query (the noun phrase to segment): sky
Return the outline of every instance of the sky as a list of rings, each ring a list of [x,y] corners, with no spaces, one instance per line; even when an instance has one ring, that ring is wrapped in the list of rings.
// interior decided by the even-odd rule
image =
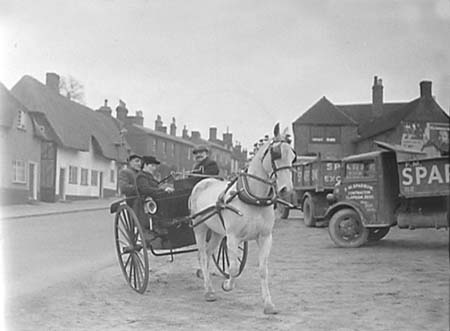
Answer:
[[[107,98],[113,110],[122,99],[133,116],[137,110],[143,111],[145,126],[152,128],[159,113],[167,126],[175,117],[179,135],[184,125],[190,130],[198,130],[207,140],[209,126],[217,127],[219,136],[228,130],[233,133],[233,139],[247,148],[266,134],[272,133],[275,122],[292,129],[292,122],[325,95],[334,104],[370,103],[373,77],[377,76],[383,80],[385,102],[410,101],[418,97],[420,80],[432,80],[433,95],[447,113],[450,108],[450,0],[444,0],[227,0],[81,0],[77,1],[55,0],[0,0],[0,81],[10,89],[23,75],[30,75],[45,83],[45,72],[55,72],[62,76],[72,76],[84,86],[85,104],[97,110]]]

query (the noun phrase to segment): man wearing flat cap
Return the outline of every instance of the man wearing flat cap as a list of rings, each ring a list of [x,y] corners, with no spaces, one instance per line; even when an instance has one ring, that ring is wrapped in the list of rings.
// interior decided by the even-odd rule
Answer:
[[[127,200],[127,204],[131,206],[133,205],[133,201],[138,195],[136,184],[136,179],[137,175],[141,169],[142,157],[136,154],[133,154],[128,157],[128,164],[126,168],[122,169],[119,173],[119,186],[120,192],[126,196]]]
[[[209,148],[205,145],[200,145],[195,147],[193,151],[194,157],[196,162],[192,171],[193,174],[201,175],[205,175],[206,178],[209,175],[214,175],[214,176],[219,174],[219,169],[217,163],[213,160],[209,158]]]

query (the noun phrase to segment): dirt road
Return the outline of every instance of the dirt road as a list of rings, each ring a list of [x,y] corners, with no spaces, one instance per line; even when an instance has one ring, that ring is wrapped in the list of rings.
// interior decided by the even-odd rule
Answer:
[[[277,221],[274,233],[274,241],[270,262],[270,278],[272,297],[280,314],[271,316],[263,316],[259,282],[256,263],[257,251],[254,242],[249,245],[249,260],[235,290],[227,294],[220,290],[221,276],[213,277],[219,299],[211,304],[203,301],[202,281],[194,276],[197,265],[195,253],[175,257],[175,262],[170,264],[165,257],[151,257],[152,270],[148,290],[144,295],[137,294],[128,287],[116,262],[87,277],[53,286],[31,296],[17,297],[6,309],[7,330],[239,330],[321,330],[326,331],[379,330],[449,330],[449,275],[448,232],[435,230],[392,230],[384,240],[358,249],[339,249],[334,247],[325,228],[307,229],[298,218]]]

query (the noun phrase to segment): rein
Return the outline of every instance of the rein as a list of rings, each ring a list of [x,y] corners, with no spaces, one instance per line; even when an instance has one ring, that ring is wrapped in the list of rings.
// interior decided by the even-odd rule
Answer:
[[[281,141],[273,141],[265,151],[261,159],[262,164],[269,151],[271,155],[271,161],[272,171],[268,180],[255,175],[244,172],[239,173],[237,177],[229,183],[225,189],[219,196],[216,202],[216,204],[205,208],[194,214],[189,217],[192,220],[201,215],[201,219],[194,224],[192,222],[191,227],[194,227],[206,221],[215,215],[218,215],[225,230],[225,225],[222,213],[223,210],[227,209],[241,216],[243,216],[242,212],[229,204],[236,196],[242,201],[247,204],[262,207],[272,206],[276,201],[286,205],[293,206],[278,197],[276,187],[277,172],[287,169],[292,169],[292,166],[285,166],[277,168],[275,160],[281,158],[281,151],[280,146],[273,147],[274,142],[289,143],[281,139]],[[257,197],[251,192],[249,187],[248,178],[252,178],[270,186],[269,195],[266,197]],[[229,191],[231,187],[236,184],[236,191]],[[229,197],[225,199],[227,192],[231,192]]]

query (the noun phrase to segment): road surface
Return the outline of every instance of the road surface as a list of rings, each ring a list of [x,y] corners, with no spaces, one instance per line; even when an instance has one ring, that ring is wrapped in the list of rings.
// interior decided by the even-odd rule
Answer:
[[[210,304],[203,300],[202,281],[195,276],[197,265],[195,253],[175,257],[175,262],[171,263],[164,257],[150,257],[151,270],[148,291],[142,295],[131,290],[123,278],[114,254],[111,217],[106,211],[92,212],[3,222],[4,247],[8,258],[6,274],[8,293],[5,321],[8,330],[151,330],[255,330],[392,331],[449,330],[449,279],[448,230],[404,230],[394,229],[381,241],[356,249],[339,249],[334,247],[325,228],[306,228],[297,214],[286,220],[278,220],[274,230],[273,247],[270,258],[270,283],[273,300],[279,311],[279,315],[263,316],[257,264],[257,249],[255,243],[250,243],[248,261],[234,291],[227,293],[220,290],[221,277],[213,276],[213,282],[219,300]]]

